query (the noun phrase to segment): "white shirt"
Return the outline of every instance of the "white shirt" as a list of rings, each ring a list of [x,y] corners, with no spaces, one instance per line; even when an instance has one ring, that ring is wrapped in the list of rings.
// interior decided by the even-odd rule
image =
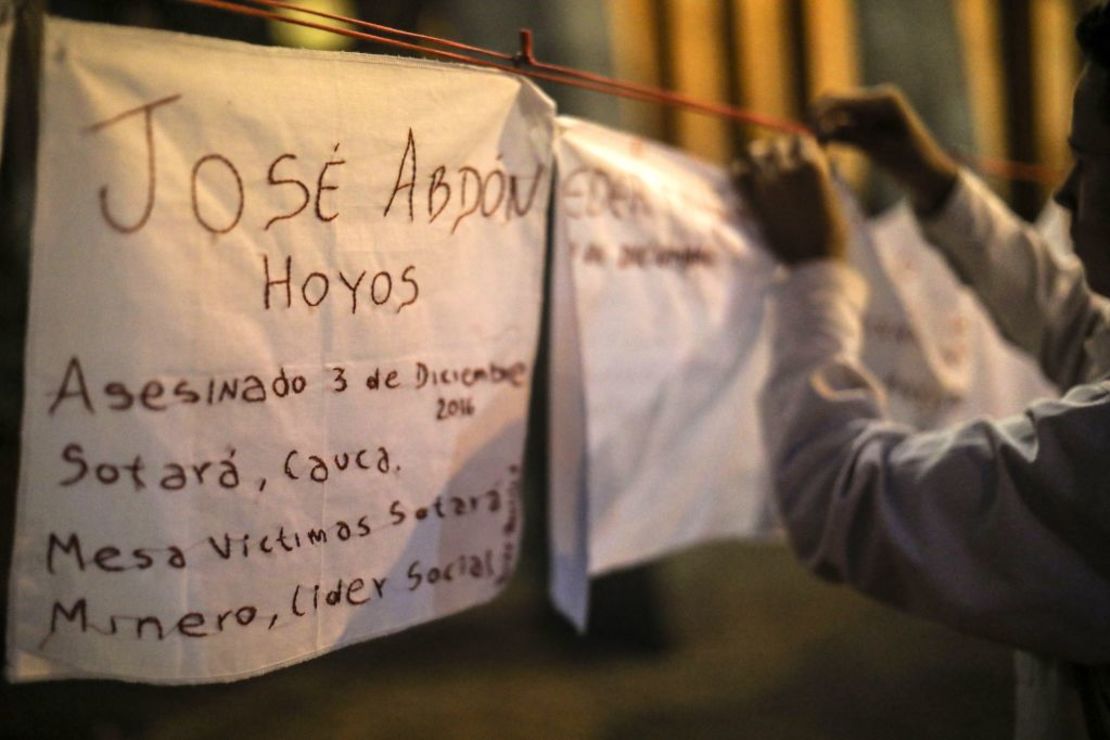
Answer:
[[[1049,658],[1019,661],[1018,736],[1072,737],[1064,728],[1075,719],[1078,693],[1073,670],[1061,661],[1089,665],[1110,662],[1110,325],[1110,302],[1088,291],[1079,264],[1053,255],[1030,226],[1016,218],[983,184],[964,172],[942,212],[922,225],[927,237],[940,248],[958,275],[977,292],[1005,336],[1036,357],[1047,377],[1068,393],[1063,398],[1037,402],[1020,415],[1001,420],[979,421],[938,432],[920,433],[884,420],[883,391],[860,363],[861,315],[866,303],[866,285],[849,267],[833,261],[813,262],[792,270],[773,292],[773,369],[761,399],[762,424],[774,472],[776,497],[784,526],[799,558],[820,577],[845,582],[889,605]],[[1085,689],[1107,690],[1106,671],[1083,671]]]

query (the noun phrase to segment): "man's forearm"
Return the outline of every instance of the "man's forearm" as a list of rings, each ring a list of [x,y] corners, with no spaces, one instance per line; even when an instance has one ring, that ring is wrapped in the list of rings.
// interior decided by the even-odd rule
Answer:
[[[1110,531],[1110,509],[1101,497],[1110,469],[1101,441],[1110,425],[1110,394],[1102,386],[1080,386],[1064,400],[1043,402],[1010,419],[997,422],[980,421],[937,433],[920,433],[884,420],[882,393],[857,360],[864,292],[861,281],[847,267],[825,260],[795,269],[773,294],[772,371],[761,399],[761,418],[780,515],[798,557],[817,575],[840,581],[893,606],[1011,645],[1080,662],[1110,661],[1110,575],[1096,565],[1106,561],[1105,533]]]
[[[1028,224],[1015,216],[983,183],[964,171],[944,207],[930,218],[920,219],[925,236],[939,248],[960,278],[975,291],[1004,335],[1037,359],[1044,372],[1062,391],[1088,379],[1090,364],[1083,341],[1106,326],[1105,301],[1089,292],[1079,262],[1060,259]]]

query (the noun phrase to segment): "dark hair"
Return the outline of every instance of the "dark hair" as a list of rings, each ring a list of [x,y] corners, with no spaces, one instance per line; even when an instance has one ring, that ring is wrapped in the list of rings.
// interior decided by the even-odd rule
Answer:
[[[1076,27],[1075,35],[1086,61],[1097,66],[1106,71],[1110,71],[1110,4],[1105,0],[1101,0],[1083,14]],[[1100,104],[1103,121],[1110,123],[1110,82],[1104,87]]]
[[[1086,59],[1090,62],[1098,65],[1106,70],[1110,70],[1110,7],[1104,2],[1100,2],[1084,13],[1077,25],[1075,33],[1076,38]]]

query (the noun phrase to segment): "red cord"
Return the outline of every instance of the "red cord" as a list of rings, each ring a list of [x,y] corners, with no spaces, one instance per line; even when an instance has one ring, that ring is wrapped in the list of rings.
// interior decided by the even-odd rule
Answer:
[[[298,6],[278,0],[246,0],[261,5],[298,10],[307,14],[357,25],[388,33],[493,57],[509,64],[496,63],[373,33],[367,33],[291,17],[225,0],[180,0],[188,3],[211,7],[246,15],[293,24],[473,65],[497,69],[540,80],[638,100],[679,106],[763,127],[795,133],[809,133],[804,125],[789,120],[773,118],[724,104],[699,100],[677,93],[597,75],[579,70],[542,63],[519,55],[513,56],[475,46],[461,44],[429,35],[418,34]]]
[[[284,2],[277,0],[246,0],[253,4],[290,10],[319,17],[398,36],[415,41],[422,41],[445,47],[492,57],[508,62],[513,62],[514,56],[508,54],[438,37],[394,28],[387,26],[311,8],[300,6],[294,3]]]
[[[680,107],[761,127],[796,134],[808,134],[811,130],[799,122],[765,115],[725,104],[701,100],[679,93],[560,65],[540,62],[532,55],[530,31],[522,31],[522,51],[514,55],[425,34],[415,33],[278,0],[245,0],[255,5],[290,10],[375,31],[371,33],[333,26],[288,16],[226,0],[179,0],[184,2],[301,26],[472,65],[497,69],[544,81],[631,99]],[[1052,185],[1060,180],[1062,173],[1041,165],[975,156],[960,156],[985,174],[1013,180]],[[466,52],[500,60],[477,59],[460,52]],[[399,38],[391,38],[381,33],[390,34]]]

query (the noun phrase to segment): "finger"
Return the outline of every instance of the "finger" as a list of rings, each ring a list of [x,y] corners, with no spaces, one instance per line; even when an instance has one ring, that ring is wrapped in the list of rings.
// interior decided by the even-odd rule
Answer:
[[[776,171],[783,172],[793,169],[797,163],[797,158],[793,154],[795,147],[792,137],[782,136],[773,138],[771,145],[771,149],[769,157]]]
[[[772,146],[772,139],[770,137],[753,140],[747,149],[750,159],[752,163],[758,165],[769,156]]]
[[[752,182],[758,173],[759,169],[756,154],[753,150],[753,146],[749,145],[741,150],[738,157],[733,164],[736,184],[742,186],[745,190],[749,190]]]
[[[814,169],[819,171],[823,169],[823,162],[825,158],[824,152],[814,138],[809,135],[793,136],[789,142],[789,156],[792,170],[797,171],[805,169]]]
[[[815,115],[812,125],[818,139],[821,143],[836,142],[858,144],[873,132],[874,126],[867,113],[859,109],[854,102],[846,104],[838,102],[834,102]]]
[[[775,160],[773,139],[769,138],[755,140],[748,148],[749,160],[751,171],[750,183],[752,187],[758,187],[763,183],[773,178],[780,169]]]
[[[791,156],[796,159],[800,159],[806,156],[806,143],[814,139],[810,136],[794,135],[791,140]]]
[[[834,134],[840,114],[839,112],[844,98],[837,96],[825,95],[815,100],[809,107],[806,118],[808,124],[820,141],[824,141]]]
[[[861,135],[861,131],[867,127],[861,120],[853,104],[830,100],[825,102],[820,109],[815,109],[811,116],[810,125],[820,143],[839,142],[854,143]]]
[[[888,88],[884,88],[840,96],[825,96],[815,101],[810,110],[811,125],[821,142],[836,141],[858,145],[864,145],[867,139],[886,132],[900,130],[902,126],[903,107],[897,94]]]

